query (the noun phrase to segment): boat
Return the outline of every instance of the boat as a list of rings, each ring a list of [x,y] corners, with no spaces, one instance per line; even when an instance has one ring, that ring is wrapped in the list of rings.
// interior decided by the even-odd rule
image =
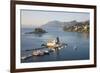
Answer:
[[[44,55],[44,52],[40,50],[35,50],[37,51],[33,51],[32,54],[34,56],[40,56]]]
[[[51,52],[48,50],[44,50],[44,54],[49,54]]]
[[[32,54],[34,56],[41,56],[49,54],[51,52],[48,50],[35,50],[37,51],[33,51]]]
[[[33,55],[29,54],[31,55],[23,56],[22,55],[21,59],[24,60],[31,57]]]
[[[20,58],[23,60],[27,58],[28,57],[24,56]]]

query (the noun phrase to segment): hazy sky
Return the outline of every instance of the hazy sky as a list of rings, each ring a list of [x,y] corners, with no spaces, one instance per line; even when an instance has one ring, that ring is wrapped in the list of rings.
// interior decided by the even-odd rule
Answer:
[[[77,13],[75,12],[64,12],[56,11],[58,12],[54,11],[46,11],[32,10],[21,10],[21,25],[24,26],[40,26],[46,24],[47,22],[57,20],[57,21],[66,22],[75,20],[78,21],[82,21],[89,20],[90,15],[88,14],[90,13],[84,13],[80,12],[82,13],[78,12]]]

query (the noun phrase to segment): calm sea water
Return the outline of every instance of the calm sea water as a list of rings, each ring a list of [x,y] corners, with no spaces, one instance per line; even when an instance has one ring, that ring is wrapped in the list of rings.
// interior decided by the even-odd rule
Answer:
[[[52,28],[48,28],[44,29],[49,33],[41,34],[43,35],[35,34],[25,34],[26,32],[30,32],[34,30],[33,28],[21,28],[21,56],[26,56],[33,53],[31,52],[33,51],[26,51],[24,50],[29,50],[35,48],[40,48],[43,43],[47,42],[48,39],[54,39],[58,36],[61,42],[66,43],[69,45],[65,48],[63,48],[58,52],[53,52],[48,55],[41,56],[31,57],[25,60],[21,60],[21,62],[38,62],[53,61],[62,61],[67,60],[65,61],[70,60],[85,60],[89,59],[89,35],[85,33],[73,32],[66,32],[59,28],[54,29]],[[74,48],[76,47],[77,49]]]

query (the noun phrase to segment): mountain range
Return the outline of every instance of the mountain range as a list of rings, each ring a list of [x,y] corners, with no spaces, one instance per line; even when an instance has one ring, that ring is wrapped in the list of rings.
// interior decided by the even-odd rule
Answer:
[[[43,25],[42,24],[42,28],[49,28],[47,27],[51,28],[55,28],[53,29],[60,28],[61,28],[65,31],[78,32],[89,32],[89,20],[80,22],[75,21],[77,20],[72,20],[74,21],[67,22],[53,21],[51,21]]]

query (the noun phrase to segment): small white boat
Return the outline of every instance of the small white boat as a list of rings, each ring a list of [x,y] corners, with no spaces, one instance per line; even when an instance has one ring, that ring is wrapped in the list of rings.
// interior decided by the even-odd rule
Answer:
[[[27,58],[28,57],[24,56],[20,58],[23,60]]]
[[[21,59],[24,60],[31,57],[33,55],[29,54],[31,55],[23,56],[22,55]]]
[[[44,50],[44,54],[49,54],[51,52],[48,50]]]

